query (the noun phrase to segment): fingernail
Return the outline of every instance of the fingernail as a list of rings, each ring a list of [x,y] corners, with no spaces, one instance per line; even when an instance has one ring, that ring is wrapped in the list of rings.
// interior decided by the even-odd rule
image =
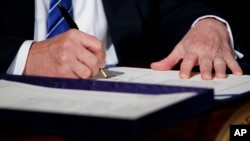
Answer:
[[[185,74],[180,74],[180,78],[183,79],[189,79],[189,76]]]

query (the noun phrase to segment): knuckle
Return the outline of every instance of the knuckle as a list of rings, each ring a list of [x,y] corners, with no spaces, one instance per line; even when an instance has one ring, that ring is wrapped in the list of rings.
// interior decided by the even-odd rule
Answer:
[[[59,62],[64,63],[69,62],[70,59],[69,58],[67,54],[63,53],[58,57]]]
[[[75,36],[75,35],[78,30],[76,29],[71,29],[67,31],[69,37],[70,36]]]
[[[67,51],[71,48],[72,44],[70,39],[68,40],[63,40],[61,44],[61,47],[60,47],[63,51]]]
[[[96,40],[95,45],[95,46],[98,50],[102,50],[103,49],[103,45],[102,41],[98,40]]]
[[[61,62],[69,62],[70,60],[70,56],[72,53],[72,49],[70,45],[72,44],[68,41],[64,41],[64,43],[63,41],[59,49],[56,51],[58,55],[58,60]]]

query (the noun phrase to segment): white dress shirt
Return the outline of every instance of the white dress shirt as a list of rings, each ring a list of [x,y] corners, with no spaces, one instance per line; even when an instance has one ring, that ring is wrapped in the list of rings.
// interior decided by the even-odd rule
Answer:
[[[109,34],[108,27],[105,14],[104,12],[103,5],[101,0],[72,0],[73,7],[74,19],[80,30],[91,35],[95,36],[103,42],[106,53],[106,65],[114,65],[118,63],[118,59],[110,36]],[[35,0],[35,25],[34,40],[28,40],[23,43],[20,48],[15,58],[10,66],[7,71],[8,74],[12,74],[21,75],[23,72],[26,62],[29,50],[30,47],[33,41],[40,41],[46,39],[46,24],[49,6],[49,0]],[[196,20],[193,25],[202,18],[213,17],[218,19],[227,24],[228,30],[230,34],[232,48],[233,46],[233,40],[230,27],[226,21],[218,17],[211,15],[207,15]],[[240,58],[244,56],[237,51],[235,51],[235,56]]]

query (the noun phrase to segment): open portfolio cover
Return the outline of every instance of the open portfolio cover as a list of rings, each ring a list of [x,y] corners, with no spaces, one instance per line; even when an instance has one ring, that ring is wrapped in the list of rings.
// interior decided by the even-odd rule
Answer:
[[[0,84],[0,132],[50,133],[91,137],[116,138],[120,138],[135,139],[143,137],[160,129],[165,128],[179,121],[183,120],[208,109],[212,107],[214,103],[214,89],[201,87],[169,85],[116,81],[103,81],[96,78],[92,79],[67,79],[44,77],[5,75],[1,75]]]

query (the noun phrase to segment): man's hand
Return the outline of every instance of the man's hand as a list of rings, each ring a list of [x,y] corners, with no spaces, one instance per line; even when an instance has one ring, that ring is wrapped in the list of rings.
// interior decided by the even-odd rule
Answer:
[[[227,66],[231,70],[234,75],[242,75],[242,70],[236,60],[232,49],[230,45],[230,40],[226,25],[215,19],[211,18],[207,18],[199,21],[192,27],[184,37],[176,46],[169,56],[160,61],[151,64],[151,68],[155,70],[169,70],[173,68],[180,60],[182,60],[180,68],[180,78],[185,79],[189,79],[193,67],[198,65],[200,70],[202,79],[209,80],[213,78],[212,73],[213,68],[215,72],[215,77],[220,78],[226,78],[226,72]]]
[[[50,39],[38,42],[34,42],[30,50],[24,72],[24,76],[25,75],[49,76],[53,77],[76,78],[88,78],[97,74],[100,67],[104,67],[105,63],[105,53],[103,49],[102,42],[95,37],[92,36],[75,29],[72,29],[62,34]]]

